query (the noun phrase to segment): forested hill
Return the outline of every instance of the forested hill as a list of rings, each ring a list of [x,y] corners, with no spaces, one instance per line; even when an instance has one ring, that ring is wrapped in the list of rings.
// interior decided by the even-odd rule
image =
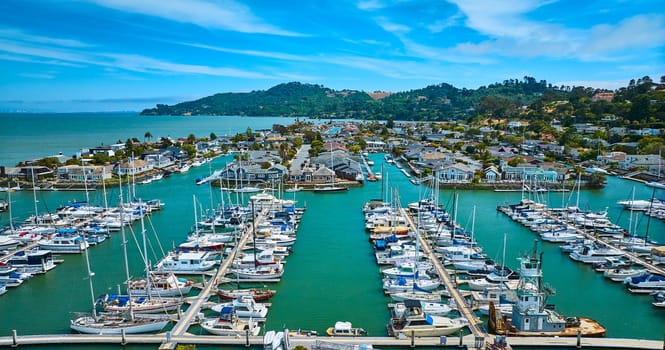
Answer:
[[[352,90],[337,91],[318,85],[295,82],[280,84],[264,91],[254,91],[247,93],[220,93],[193,101],[170,105],[159,104],[154,108],[142,110],[142,115],[199,115],[300,116],[336,118],[415,120],[432,120],[465,119],[481,116],[496,118],[512,118],[524,113],[524,106],[529,106],[532,112],[541,113],[549,103],[556,101],[571,101],[573,108],[564,112],[581,114],[590,112],[592,105],[592,96],[601,90],[585,87],[553,86],[544,80],[538,81],[530,76],[522,79],[512,79],[474,89],[458,88],[446,83],[430,86],[420,89],[394,93],[376,92],[369,93]],[[661,100],[663,83],[657,84],[647,77],[630,82],[628,87],[616,91],[615,103],[625,103],[622,98],[658,92],[657,100]],[[626,109],[617,107],[613,102],[603,101],[601,114],[617,113],[620,117]],[[654,100],[652,95],[645,101]]]

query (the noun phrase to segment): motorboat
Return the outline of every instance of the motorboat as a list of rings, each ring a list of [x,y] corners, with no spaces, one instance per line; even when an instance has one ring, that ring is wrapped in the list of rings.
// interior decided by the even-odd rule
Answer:
[[[252,321],[251,319],[246,321],[239,318],[232,307],[225,307],[220,310],[220,317],[206,318],[201,321],[200,326],[208,332],[215,335],[236,337],[245,336],[257,336],[260,331],[260,326]]]
[[[603,274],[605,277],[613,281],[618,282],[624,281],[628,278],[638,276],[646,272],[646,269],[619,268],[612,269],[604,270]]]
[[[416,301],[419,302],[423,311],[428,314],[441,316],[449,314],[453,309],[451,306],[445,303],[435,302]],[[406,306],[404,302],[393,303],[392,310],[392,317],[401,317],[406,310]]]
[[[19,252],[10,257],[7,263],[16,269],[17,272],[35,274],[40,274],[51,270],[56,267],[53,257],[52,252],[48,250],[33,249],[25,252]]]
[[[367,333],[363,328],[353,327],[351,322],[345,321],[337,321],[333,327],[327,327],[326,334],[330,336],[343,336],[352,337],[363,336],[367,334]]]
[[[264,301],[270,299],[276,292],[275,290],[257,289],[241,289],[231,290],[219,289],[217,292],[218,297],[223,300],[233,300],[241,296],[249,295],[252,296],[255,301]]]
[[[629,277],[624,280],[624,285],[625,283],[630,291],[636,292],[652,290],[665,290],[665,277],[656,274],[648,273],[644,273],[633,277]]]
[[[226,307],[232,307],[239,318],[244,318],[265,319],[268,312],[268,308],[266,304],[262,303],[257,303],[251,295],[241,295],[231,302],[217,304],[211,307],[212,311],[221,312]]]
[[[394,336],[435,337],[440,336],[444,336],[452,334],[467,326],[467,323],[462,321],[460,318],[454,319],[446,317],[433,315],[425,313],[421,307],[420,303],[415,301],[407,300],[405,304],[406,309],[401,317],[392,318],[388,325],[389,333]]]
[[[155,266],[155,271],[172,272],[176,274],[199,274],[204,271],[210,270],[216,265],[217,261],[211,258],[208,252],[168,252],[170,253]]]

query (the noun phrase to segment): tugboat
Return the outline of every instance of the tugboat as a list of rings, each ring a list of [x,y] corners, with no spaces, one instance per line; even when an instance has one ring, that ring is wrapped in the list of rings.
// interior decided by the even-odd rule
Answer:
[[[589,318],[577,317],[565,317],[553,310],[553,306],[546,305],[547,297],[554,294],[553,290],[542,283],[542,251],[538,257],[537,250],[537,239],[531,254],[520,259],[520,278],[517,290],[518,301],[513,308],[511,320],[497,313],[492,302],[490,305],[488,327],[491,333],[509,336],[545,336],[574,337],[580,335],[584,337],[605,337],[606,329],[598,322]]]

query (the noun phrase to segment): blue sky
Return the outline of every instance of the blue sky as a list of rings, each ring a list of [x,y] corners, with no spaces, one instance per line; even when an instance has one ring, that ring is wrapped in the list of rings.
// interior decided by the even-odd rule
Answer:
[[[665,7],[660,0],[557,1],[553,0],[355,0],[288,1],[158,0],[1,0],[0,6],[0,111],[105,111],[140,110],[158,103],[172,104],[221,92],[244,92],[267,89],[280,83],[295,81],[318,84],[335,89],[353,89],[367,91],[403,91],[445,82],[460,87],[473,88],[527,75],[556,84],[610,88],[625,86],[630,79],[648,75],[657,82],[665,72]]]

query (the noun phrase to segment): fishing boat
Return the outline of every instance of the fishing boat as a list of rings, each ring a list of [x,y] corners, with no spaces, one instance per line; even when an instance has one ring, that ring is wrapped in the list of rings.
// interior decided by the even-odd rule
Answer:
[[[422,291],[407,291],[405,292],[390,293],[390,297],[395,301],[399,301],[404,302],[407,300],[413,300],[431,302],[440,302],[442,298],[442,294],[437,291],[428,292]]]
[[[220,317],[206,318],[201,321],[200,326],[208,332],[215,335],[236,337],[249,335],[252,336],[257,336],[260,331],[260,327],[251,320],[245,321],[239,318],[232,307],[225,307],[220,310]]]
[[[330,336],[345,336],[352,337],[363,336],[368,333],[362,328],[352,327],[352,323],[347,321],[337,321],[333,327],[327,327],[326,334]]]
[[[628,278],[638,276],[646,272],[646,269],[619,268],[612,269],[604,270],[603,275],[607,278],[616,282],[620,282],[624,281]]]
[[[232,307],[239,318],[265,319],[268,312],[268,308],[266,304],[262,303],[257,303],[251,295],[241,295],[231,302],[217,304],[211,307],[212,311],[221,312],[226,307]]]
[[[598,322],[589,318],[577,317],[565,317],[557,312],[551,307],[547,305],[547,297],[554,294],[553,290],[545,286],[542,280],[542,253],[538,256],[536,239],[532,252],[520,259],[520,280],[516,291],[517,295],[517,301],[513,307],[511,318],[504,317],[494,308],[494,302],[489,303],[489,317],[488,326],[490,333],[511,336],[547,336],[572,337],[580,335],[584,337],[605,337],[606,329]]]
[[[444,336],[452,334],[467,326],[467,323],[463,321],[459,318],[453,319],[447,317],[431,315],[424,312],[419,302],[408,300],[404,302],[406,309],[400,317],[392,318],[388,326],[389,334],[396,337],[402,336],[427,337],[431,337]]]
[[[219,289],[217,292],[218,297],[223,300],[233,300],[239,297],[250,295],[256,301],[262,301],[269,300],[276,292],[275,290],[255,289],[241,289],[229,290]]]

